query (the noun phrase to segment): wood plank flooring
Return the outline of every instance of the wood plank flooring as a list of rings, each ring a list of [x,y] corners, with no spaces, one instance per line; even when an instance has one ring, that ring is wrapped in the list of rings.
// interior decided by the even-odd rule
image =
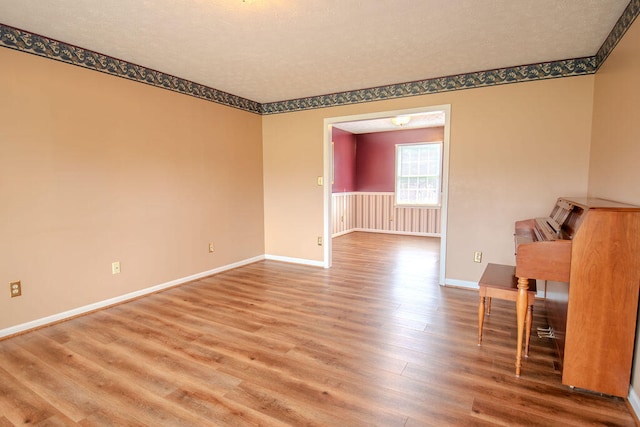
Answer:
[[[236,426],[251,425],[274,426],[459,426],[520,425],[536,426],[635,425],[626,401],[562,387],[551,342],[532,336],[530,358],[524,362],[522,378],[514,378],[515,309],[512,303],[495,300],[485,327],[483,347],[477,347],[477,291],[438,287],[439,240],[431,238],[360,233],[353,233],[334,239],[334,267],[328,270],[265,260],[39,330],[0,341],[0,427],[16,425]],[[536,302],[533,328],[545,325],[543,305]]]

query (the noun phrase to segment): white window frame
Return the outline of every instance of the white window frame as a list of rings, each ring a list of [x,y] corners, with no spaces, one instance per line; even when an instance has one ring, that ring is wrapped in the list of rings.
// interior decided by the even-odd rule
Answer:
[[[394,190],[395,205],[398,207],[440,207],[442,199],[443,171],[443,141],[437,141],[435,142],[422,142],[414,143],[396,144],[395,157],[395,181]],[[435,202],[421,203],[415,200],[409,201],[400,201],[398,197],[399,191],[399,178],[411,176],[407,173],[402,174],[401,167],[401,152],[403,147],[425,146],[428,145],[438,145],[439,147],[438,170],[436,175],[413,175],[414,178],[423,177],[432,178],[437,175],[436,191],[436,198]]]

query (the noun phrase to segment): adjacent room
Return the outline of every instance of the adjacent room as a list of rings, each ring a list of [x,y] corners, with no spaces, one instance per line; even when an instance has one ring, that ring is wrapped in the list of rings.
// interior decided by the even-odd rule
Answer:
[[[366,2],[262,0],[59,2],[0,1],[0,243],[0,425],[312,425],[316,426],[529,425],[638,425],[640,406],[636,317],[640,276],[636,207],[640,205],[640,125],[640,0],[516,1],[386,1]],[[555,329],[558,289],[578,289],[597,272],[594,296],[612,299],[601,310],[631,350],[613,349],[604,338],[585,351],[606,366],[630,359],[615,391],[580,385],[583,378],[613,377],[612,368],[574,370],[569,333]],[[579,258],[545,258],[536,264],[549,270],[567,264],[563,275],[514,275],[513,301],[481,298],[490,264],[524,269],[517,236],[532,219],[550,217],[561,228],[556,236],[566,250],[592,240],[600,247]],[[586,312],[570,297],[567,324],[589,325]],[[621,312],[634,314],[630,328],[618,321]],[[591,224],[591,213],[605,209],[604,221]],[[526,300],[536,279],[537,297]],[[576,201],[591,201],[591,211]]]

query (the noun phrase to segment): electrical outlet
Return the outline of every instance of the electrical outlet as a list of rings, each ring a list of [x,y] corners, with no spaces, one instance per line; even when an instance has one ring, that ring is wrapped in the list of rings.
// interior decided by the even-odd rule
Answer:
[[[214,251],[214,246],[213,242],[210,242],[208,248],[209,253],[215,252]]]
[[[319,236],[317,239],[317,242],[318,246],[322,246],[323,244],[323,237]]]
[[[21,296],[21,284],[20,280],[15,282],[10,282],[10,290],[11,298]]]
[[[112,274],[119,274],[121,271],[120,262],[118,261],[112,263]]]
[[[474,262],[477,263],[481,263],[482,259],[482,252],[480,251],[475,251],[474,254]]]

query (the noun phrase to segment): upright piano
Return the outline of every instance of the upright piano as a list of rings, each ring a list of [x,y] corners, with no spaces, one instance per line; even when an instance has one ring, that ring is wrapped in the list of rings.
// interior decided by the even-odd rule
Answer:
[[[523,332],[527,307],[526,294],[529,279],[547,280],[547,289],[545,303],[549,325],[553,331],[562,373],[562,384],[621,397],[628,396],[633,355],[640,286],[640,207],[594,198],[563,198],[558,199],[549,217],[517,221],[515,225],[516,273],[518,280],[518,299],[516,305],[518,324],[518,343],[516,359],[516,375],[520,375],[522,356]]]

